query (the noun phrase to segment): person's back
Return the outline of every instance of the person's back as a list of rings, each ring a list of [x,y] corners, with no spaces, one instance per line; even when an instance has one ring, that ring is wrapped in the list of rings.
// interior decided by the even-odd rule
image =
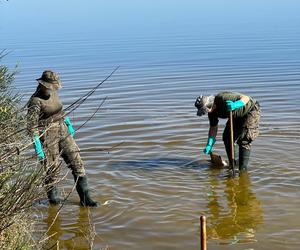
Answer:
[[[195,106],[198,110],[196,115],[201,116],[204,114],[208,114],[209,122],[210,126],[208,136],[208,140],[203,153],[207,154],[211,153],[215,142],[218,129],[219,118],[226,119],[229,117],[229,111],[232,111],[233,117],[233,126],[234,140],[239,147],[235,146],[235,157],[238,150],[239,154],[239,170],[246,170],[250,159],[251,143],[255,140],[259,133],[258,129],[260,116],[260,107],[257,101],[253,98],[237,92],[224,91],[219,93],[215,96],[200,96],[196,98]],[[223,140],[228,158],[230,159],[230,134],[229,123],[227,123],[223,133]]]

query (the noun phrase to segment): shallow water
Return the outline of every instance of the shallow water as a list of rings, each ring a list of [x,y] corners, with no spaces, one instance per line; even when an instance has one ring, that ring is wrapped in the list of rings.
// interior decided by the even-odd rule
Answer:
[[[295,10],[300,6],[295,0],[282,3],[267,1],[263,6],[257,1],[245,1],[242,5],[230,0],[226,6],[219,0],[217,4],[189,1],[172,5],[169,0],[159,4],[139,3],[135,1],[108,3],[92,1],[88,6],[78,2],[71,7],[53,0],[48,11],[56,14],[56,19],[47,18],[42,14],[45,5],[32,0],[26,3],[8,2],[1,7],[1,36],[0,47],[13,51],[2,60],[9,65],[19,64],[19,73],[16,79],[16,89],[24,94],[24,104],[36,87],[35,81],[44,69],[51,68],[59,72],[63,82],[63,89],[59,93],[66,107],[102,80],[116,67],[120,66],[116,73],[96,91],[94,95],[71,115],[75,128],[80,126],[97,108],[103,99],[108,98],[95,117],[77,132],[76,139],[81,149],[94,197],[104,205],[90,210],[78,207],[78,196],[73,193],[48,232],[48,236],[56,233],[50,246],[58,239],[60,249],[89,249],[88,239],[93,238],[90,224],[95,225],[94,249],[199,249],[199,217],[203,214],[207,216],[208,236],[208,249],[297,249],[300,243],[299,192],[300,177],[298,167],[299,159],[300,115],[299,101],[300,81],[299,16]],[[214,94],[222,90],[233,90],[251,95],[258,100],[262,108],[260,135],[254,143],[248,174],[232,179],[226,169],[212,169],[208,160],[202,152],[207,137],[208,123],[206,118],[197,118],[193,100],[200,94]],[[58,209],[41,204],[36,207],[38,224],[37,235],[47,230]],[[214,151],[225,157],[220,134],[226,121],[222,121]],[[73,181],[70,175],[59,185],[66,195],[71,189]],[[77,18],[69,17],[75,14]]]

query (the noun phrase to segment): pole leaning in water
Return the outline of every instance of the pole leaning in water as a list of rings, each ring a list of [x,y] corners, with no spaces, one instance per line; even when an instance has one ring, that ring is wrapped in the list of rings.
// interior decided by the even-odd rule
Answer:
[[[233,126],[233,118],[232,111],[229,111],[229,118],[230,134],[230,157],[229,162],[231,163],[232,171],[233,176],[235,176],[235,163],[234,158],[235,160],[234,153],[234,143]]]
[[[207,250],[206,237],[206,217],[204,216],[200,216],[200,238],[201,250]]]

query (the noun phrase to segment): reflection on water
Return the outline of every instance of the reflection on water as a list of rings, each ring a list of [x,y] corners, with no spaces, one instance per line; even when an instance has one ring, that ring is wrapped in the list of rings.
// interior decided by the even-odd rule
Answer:
[[[300,244],[299,189],[300,107],[299,103],[300,83],[300,68],[299,1],[198,1],[120,1],[78,1],[70,7],[68,1],[53,1],[49,3],[42,1],[29,0],[25,1],[9,1],[2,5],[0,17],[9,21],[0,27],[0,49],[14,51],[2,61],[12,66],[19,62],[19,73],[16,79],[16,89],[23,94],[25,103],[36,88],[35,78],[39,77],[43,70],[50,68],[60,73],[63,85],[60,95],[65,107],[87,92],[119,65],[120,69],[87,101],[70,116],[76,130],[94,112],[103,98],[109,97],[100,111],[76,134],[94,197],[104,205],[91,210],[97,236],[94,241],[95,250],[108,245],[110,250],[199,249],[199,216],[205,211],[208,224],[209,250],[222,249],[238,250],[245,249],[298,249]],[[245,176],[227,179],[228,171],[211,169],[202,151],[207,139],[208,125],[207,118],[200,119],[195,115],[194,100],[199,94],[214,94],[223,90],[232,90],[248,94],[258,100],[262,107],[261,132],[254,144],[249,170],[251,177]],[[55,233],[52,244],[59,238],[60,249],[84,249],[90,247],[85,235],[89,235],[86,211],[78,208],[78,196],[74,194],[59,215],[49,234]],[[50,207],[48,212],[41,208],[42,215],[38,224],[41,230],[46,230],[55,213],[55,208]],[[220,123],[220,132],[214,149],[225,157],[221,134],[224,124]],[[73,182],[72,177],[61,183],[61,190],[70,190]],[[45,14],[45,4],[49,13],[58,13],[54,18]],[[109,153],[97,149],[114,147]]]
[[[90,249],[90,245],[94,244],[98,247],[110,247],[107,249],[140,249],[141,243],[156,249],[175,249],[179,241],[185,249],[192,249],[198,246],[198,223],[199,215],[203,213],[207,216],[207,232],[210,249],[219,249],[213,247],[223,245],[248,244],[247,246],[257,242],[257,227],[263,223],[263,211],[260,200],[256,196],[252,189],[249,173],[242,173],[234,178],[228,178],[228,169],[213,168],[209,162],[203,161],[168,157],[170,158],[141,159],[133,161],[121,161],[110,164],[111,172],[104,172],[106,177],[117,174],[118,187],[111,187],[115,192],[110,196],[106,194],[106,198],[111,201],[104,204],[98,209],[89,209],[66,206],[61,212],[53,223],[58,207],[49,206],[47,216],[44,221],[47,225],[49,240],[48,245],[58,247],[62,249]],[[96,217],[95,226],[99,230],[94,240],[93,224],[90,219],[90,211]],[[141,239],[140,233],[146,236]],[[101,192],[108,193],[103,188]],[[112,183],[116,181],[112,178]]]
[[[85,208],[78,208],[78,214],[74,216],[78,220],[72,224],[66,225],[62,225],[61,215],[59,213],[59,207],[55,206],[49,205],[48,212],[44,221],[47,225],[47,235],[49,238],[46,246],[50,249],[92,249],[94,239],[95,235],[95,231],[94,226],[90,218],[90,213],[89,209]]]
[[[208,237],[210,239],[218,240],[222,244],[248,243],[255,240],[256,227],[263,222],[263,212],[260,201],[257,198],[255,194],[252,190],[250,179],[248,173],[242,173],[238,178],[229,178],[222,180],[215,178],[215,176],[210,176],[210,181],[211,193],[208,195],[209,201],[207,205]],[[219,189],[220,185],[224,187],[224,194],[217,193],[215,189]]]

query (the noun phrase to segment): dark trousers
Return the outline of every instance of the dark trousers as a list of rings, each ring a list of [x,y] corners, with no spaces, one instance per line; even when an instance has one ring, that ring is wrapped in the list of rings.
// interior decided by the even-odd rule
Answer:
[[[238,118],[233,117],[233,127],[234,141],[238,146],[240,156],[242,151],[251,150],[251,143],[256,139],[259,134],[259,123],[261,112],[259,104],[257,102],[254,106],[244,117]],[[230,132],[229,121],[228,121],[224,130],[223,135],[223,140],[226,150],[228,157],[230,154]],[[237,149],[235,146],[235,160],[237,160]]]

